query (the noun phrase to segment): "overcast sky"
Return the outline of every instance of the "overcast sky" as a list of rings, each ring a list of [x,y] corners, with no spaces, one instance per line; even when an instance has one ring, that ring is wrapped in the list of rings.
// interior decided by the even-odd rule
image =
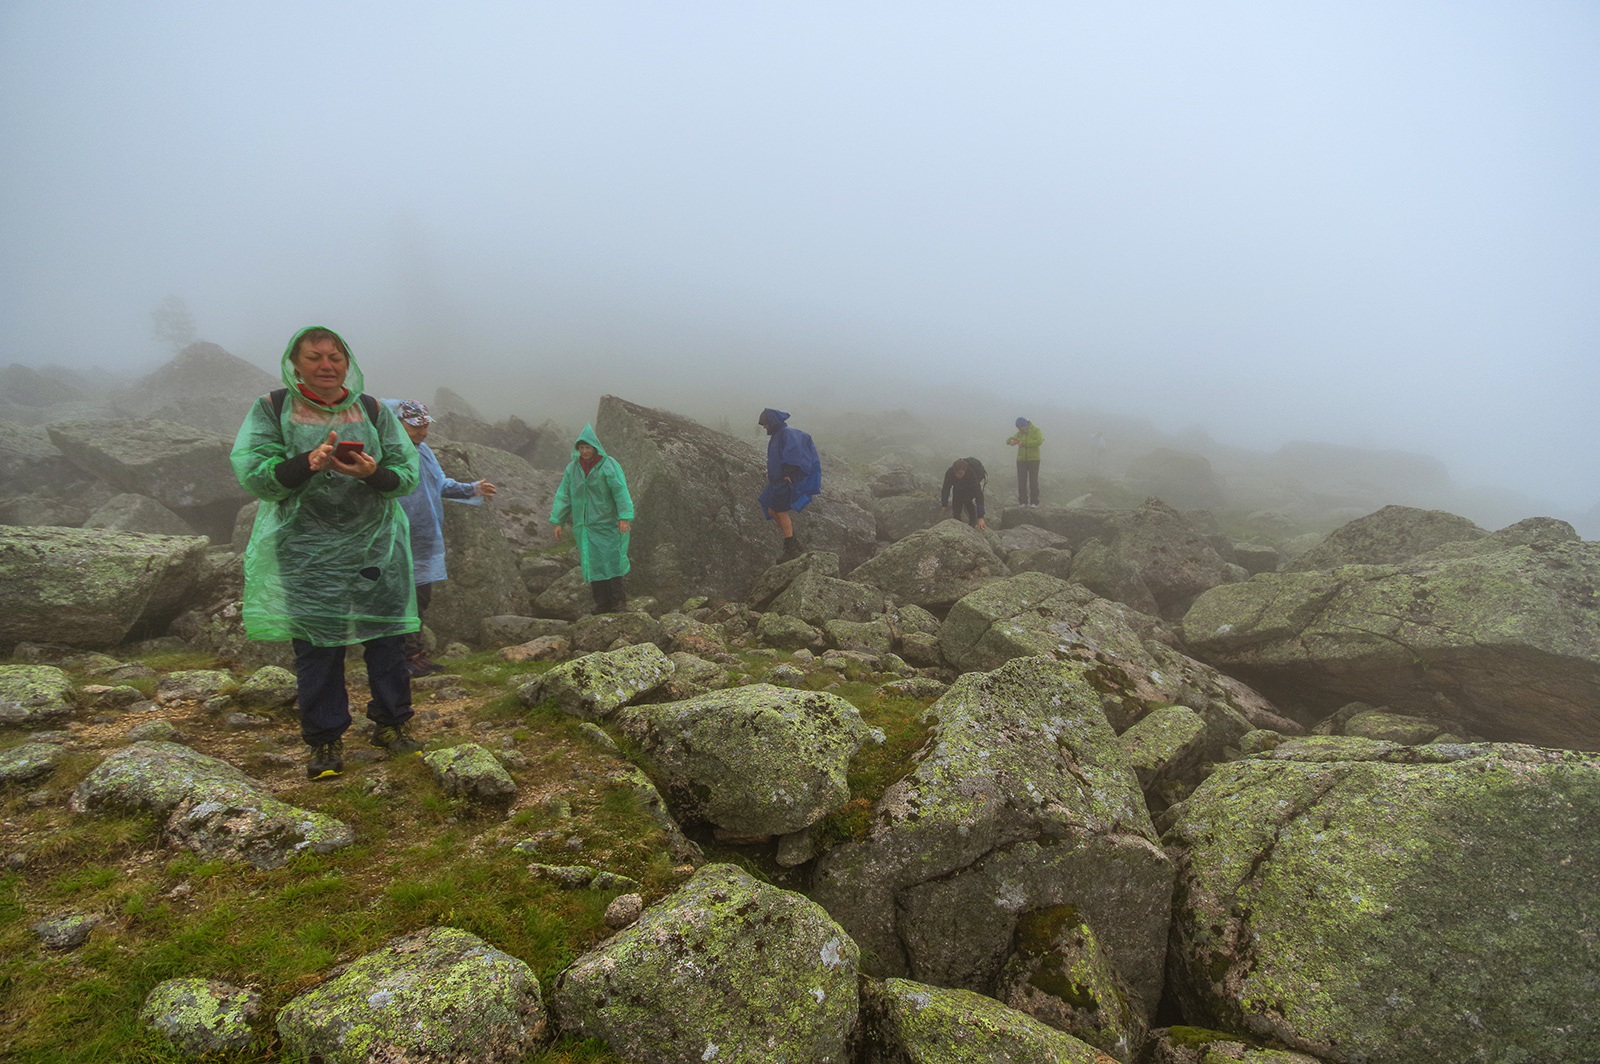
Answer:
[[[760,387],[815,377],[918,380],[1012,399],[1140,414],[1174,430],[1200,423],[1222,442],[1269,449],[1294,438],[1434,453],[1462,483],[1507,485],[1579,509],[1600,500],[1594,441],[1600,301],[1600,6],[1592,2],[922,3],[195,3],[2,0],[0,21],[0,361],[149,369],[171,354],[150,336],[150,309],[172,293],[189,302],[201,336],[268,368],[296,328],[316,321],[342,330],[373,377],[422,395],[446,383],[494,415],[532,408],[542,381],[651,402],[653,380]],[[900,405],[892,388],[853,405]]]

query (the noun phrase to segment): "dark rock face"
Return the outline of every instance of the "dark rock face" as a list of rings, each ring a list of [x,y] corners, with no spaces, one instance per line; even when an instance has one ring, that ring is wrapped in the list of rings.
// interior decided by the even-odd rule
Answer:
[[[1329,569],[1348,564],[1383,565],[1401,564],[1445,544],[1478,540],[1490,534],[1467,519],[1444,511],[1418,509],[1405,506],[1391,505],[1339,527],[1315,547],[1284,565],[1286,571],[1304,571]]]
[[[474,646],[481,644],[483,620],[500,615],[527,615],[533,606],[519,573],[517,559],[494,514],[487,507],[446,504],[444,515],[447,579],[435,585],[431,605],[422,618],[442,642],[459,641]]]
[[[595,429],[609,453],[623,465],[637,513],[641,515],[631,536],[630,561],[641,586],[655,590],[662,601],[680,601],[688,590],[740,600],[778,556],[782,542],[774,526],[762,513],[757,500],[765,484],[765,456],[749,444],[677,415],[606,396],[601,401]],[[875,520],[869,512],[830,493],[828,461],[824,458],[823,491],[795,520],[796,534],[808,548],[837,553],[841,568],[851,569],[867,559],[875,547]]]
[[[1471,544],[1454,543],[1403,566],[1351,565],[1329,571],[1261,574],[1244,583],[1214,588],[1202,595],[1184,618],[1183,632],[1191,654],[1244,680],[1308,723],[1354,700],[1430,719],[1459,720],[1474,732],[1490,738],[1580,749],[1600,749],[1600,544],[1575,542],[1492,550],[1490,537]]]

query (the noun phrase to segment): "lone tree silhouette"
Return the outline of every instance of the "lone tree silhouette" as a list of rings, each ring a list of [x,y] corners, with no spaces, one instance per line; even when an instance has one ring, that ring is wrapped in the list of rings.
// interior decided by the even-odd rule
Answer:
[[[195,340],[196,333],[193,316],[183,298],[177,295],[169,295],[150,313],[153,324],[153,338],[170,343],[175,350],[180,350]]]

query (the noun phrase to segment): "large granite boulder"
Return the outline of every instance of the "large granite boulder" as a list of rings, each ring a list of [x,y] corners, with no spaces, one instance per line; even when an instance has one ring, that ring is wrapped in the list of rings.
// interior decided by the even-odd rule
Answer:
[[[273,796],[269,789],[230,764],[171,742],[140,742],[113,752],[78,785],[69,803],[75,813],[143,811],[165,816],[167,834],[176,842],[207,857],[243,860],[259,868],[277,868],[300,852],[326,853],[353,843],[355,835],[346,824],[328,815],[291,806]]]
[[[490,506],[461,505],[447,502],[444,507],[443,533],[447,552],[447,580],[436,584],[423,621],[442,643],[459,642],[480,647],[484,620],[499,615],[527,615],[533,604],[521,579],[516,556]]]
[[[964,990],[943,988],[891,977],[881,983],[866,981],[863,986],[861,1008],[865,1037],[861,1064],[1001,1064],[1100,1064],[1107,1059],[1096,1048],[988,997]]]
[[[883,612],[887,604],[883,591],[871,585],[855,580],[843,580],[808,571],[797,575],[784,591],[773,599],[769,607],[772,612],[799,618],[809,624],[819,626],[829,620],[866,621]]]
[[[1142,652],[1141,634],[1132,626],[1138,620],[1126,606],[1100,598],[1085,588],[1044,574],[1030,572],[986,585],[962,598],[950,609],[940,629],[940,645],[946,659],[962,670],[990,670],[1013,658],[1042,655],[1074,655],[1079,651],[1102,652],[1124,660],[1135,660]]]
[[[1036,910],[1068,905],[1092,927],[1143,1014],[1159,1000],[1173,869],[1159,845],[1139,790],[1081,664],[1036,658],[1013,661],[990,673],[965,675],[926,711],[934,730],[907,775],[890,787],[875,807],[868,836],[836,847],[819,859],[812,895],[846,928],[882,973],[991,994],[1011,952],[1019,917]]]
[[[1283,565],[1287,571],[1324,570],[1350,564],[1379,565],[1401,564],[1447,543],[1468,542],[1483,538],[1490,533],[1465,518],[1440,510],[1425,510],[1399,505],[1391,505],[1346,524],[1330,533],[1317,545]]]
[[[941,520],[942,514],[937,498],[927,495],[896,495],[887,497],[873,497],[869,507],[875,519],[877,536],[881,541],[896,542],[917,531],[933,527]]]
[[[800,576],[809,572],[822,577],[838,578],[840,574],[838,556],[828,551],[806,551],[797,557],[772,565],[759,576],[751,587],[747,600],[753,609],[763,611],[770,608],[770,604]]]
[[[552,543],[552,528],[548,520],[561,473],[537,468],[515,453],[480,442],[472,442],[449,437],[428,442],[446,475],[458,481],[469,482],[486,479],[497,487],[499,493],[481,507],[497,521],[515,554],[547,547]],[[455,559],[453,548],[446,565],[453,570]],[[566,447],[569,452],[573,441],[567,440]]]
[[[781,538],[756,502],[765,484],[765,455],[747,442],[710,429],[684,417],[607,396],[601,400],[595,427],[608,452],[624,466],[637,512],[651,517],[640,521],[631,536],[630,559],[641,586],[653,589],[664,602],[680,601],[689,594],[709,594],[742,601],[755,581],[777,559]],[[830,464],[824,459],[822,494],[796,518],[796,534],[809,548],[837,553],[843,567],[852,568],[866,559],[875,547],[875,518],[863,508],[838,496],[830,487]]]
[[[1354,738],[1318,737],[1287,742],[1267,755],[1222,766],[1181,807],[1165,840],[1180,862],[1168,981],[1190,1024],[1277,1041],[1328,1062],[1398,1061],[1449,1064],[1473,1060],[1577,1061],[1600,1043],[1600,1016],[1592,1006],[1600,975],[1600,853],[1593,844],[1593,826],[1600,818],[1600,763],[1593,756],[1515,746],[1437,744],[1410,748]]]
[[[880,588],[897,602],[914,604],[941,614],[963,596],[984,585],[1009,576],[1011,572],[996,551],[990,537],[963,522],[949,518],[928,529],[915,532],[889,546],[851,572],[848,579]]]
[[[1109,541],[1115,552],[1130,563],[1162,616],[1170,620],[1179,620],[1197,595],[1206,590],[1234,579],[1229,563],[1217,553],[1205,532],[1189,519],[1158,499],[1148,499],[1139,509],[1119,513],[1112,522],[1114,533]]]
[[[559,976],[552,998],[565,1031],[603,1039],[615,1054],[645,1064],[686,1064],[711,1060],[723,1064],[848,1064],[848,1039],[858,1014],[858,950],[847,934],[817,905],[798,894],[764,884],[732,866],[713,864],[700,869],[679,891],[645,911],[639,920],[572,964]]]
[[[50,438],[64,456],[85,472],[122,492],[151,497],[220,544],[230,542],[236,512],[251,498],[237,483],[229,460],[234,438],[185,424],[157,420],[131,419],[57,422],[48,426]],[[241,421],[246,410],[242,404],[236,413]]]
[[[613,718],[621,730],[636,742],[658,779],[665,779],[675,810],[742,835],[781,835],[806,828],[851,798],[846,776],[851,759],[872,734],[853,705],[828,692],[787,690],[764,683],[706,693],[683,701],[623,708]]]
[[[528,965],[465,931],[449,927],[431,927],[397,938],[381,949],[354,960],[333,977],[295,996],[278,1014],[277,1029],[289,1052],[329,1064],[374,1064],[381,1062],[512,1064],[525,1060],[543,1038],[547,1020],[537,977]]]
[[[1200,597],[1184,619],[1183,632],[1190,653],[1245,680],[1309,724],[1353,700],[1416,716],[1459,721],[1472,732],[1489,738],[1582,749],[1600,749],[1600,558],[1600,544],[1575,541],[1493,548],[1494,536],[1469,544],[1452,544],[1400,566],[1352,565],[1326,571],[1260,574],[1243,583],[1214,588]]]
[[[24,640],[87,647],[111,647],[131,638],[159,634],[180,610],[200,577],[205,563],[206,540],[196,537],[174,537],[115,531],[0,526],[0,647]]]

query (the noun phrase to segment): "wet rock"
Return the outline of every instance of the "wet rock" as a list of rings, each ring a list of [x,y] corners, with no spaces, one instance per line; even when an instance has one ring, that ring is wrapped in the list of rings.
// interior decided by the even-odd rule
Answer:
[[[811,893],[873,957],[880,971],[990,994],[1013,945],[1017,919],[1023,912],[1071,904],[1105,945],[1142,1014],[1159,1000],[1173,871],[1159,845],[1138,787],[1081,665],[1034,658],[1012,661],[991,673],[965,675],[926,712],[935,729],[905,777],[889,788],[875,807],[868,837],[839,846],[820,858]]]
[[[659,778],[666,778],[675,806],[726,830],[753,835],[783,834],[805,828],[850,798],[845,776],[851,758],[872,735],[853,705],[830,693],[786,690],[768,684],[756,684],[671,703],[624,708],[615,716],[617,726],[638,744]]]
[[[1000,976],[997,999],[1124,1062],[1132,1062],[1141,1046],[1146,1026],[1142,1017],[1129,1005],[1129,993],[1090,926],[1080,919],[1072,906],[1057,906],[1026,913],[1018,920],[1015,949]]]
[[[830,620],[866,621],[883,613],[886,603],[883,591],[859,582],[828,577],[813,572],[799,574],[771,603],[771,612],[799,618],[809,624],[820,626]]]
[[[878,588],[898,602],[912,603],[929,610],[943,611],[974,589],[1011,575],[987,535],[957,520],[947,519],[929,529],[912,534],[885,549],[850,573],[849,580]],[[849,619],[863,619],[836,613],[831,616]]]
[[[516,794],[516,786],[512,777],[489,750],[475,743],[465,743],[448,749],[428,751],[422,754],[422,759],[434,773],[435,778],[445,793],[464,797],[481,802],[505,804]]]
[[[615,1054],[647,1064],[712,1060],[746,1064],[843,1064],[850,1060],[848,1040],[858,1012],[856,946],[822,909],[802,896],[763,884],[729,865],[707,865],[675,894],[647,909],[638,921],[579,959],[559,976],[552,997],[567,1032],[603,1039]]]
[[[647,613],[634,611],[619,613],[597,614],[582,618],[572,625],[570,636],[574,650],[580,653],[589,653],[609,649],[620,640],[627,644],[653,643],[664,650],[667,640],[662,625]]]
[[[863,983],[861,1008],[866,1037],[863,1064],[956,1064],[967,1061],[1003,1061],[1009,1064],[1098,1064],[1102,1057],[1095,1048],[991,998],[960,989],[947,989],[894,978]]]
[[[290,806],[232,765],[170,742],[140,742],[113,752],[77,786],[69,805],[74,813],[145,811],[167,817],[166,828],[172,840],[204,856],[243,860],[261,868],[279,867],[300,851],[326,853],[350,844],[355,838],[349,826],[327,815]]]
[[[763,646],[779,649],[793,649],[822,648],[823,638],[821,631],[799,618],[776,612],[762,614],[756,628],[756,637]]]
[[[803,573],[813,573],[819,576],[837,578],[840,572],[838,555],[827,551],[812,550],[805,552],[798,557],[769,566],[756,580],[749,591],[748,601],[753,610],[764,611],[770,609],[772,601]]]
[[[93,511],[83,524],[84,528],[126,531],[173,536],[194,536],[198,532],[175,513],[155,500],[142,495],[124,493],[116,495]]]
[[[1469,542],[1487,537],[1489,533],[1467,519],[1441,510],[1425,510],[1399,505],[1391,505],[1342,526],[1330,533],[1315,546],[1284,565],[1286,571],[1326,570],[1349,564],[1382,565],[1400,564],[1448,543]]]
[[[514,663],[565,660],[572,651],[570,640],[563,636],[540,636],[518,645],[503,647],[498,652],[501,658]]]
[[[1395,1059],[1431,1064],[1483,1058],[1568,1059],[1574,1046],[1600,1044],[1600,1021],[1587,1005],[1600,975],[1600,953],[1589,934],[1600,902],[1600,856],[1591,844],[1592,826],[1600,815],[1600,760],[1575,753],[1499,744],[1404,746],[1348,737],[1314,737],[1286,742],[1267,756],[1224,764],[1184,802],[1165,841],[1180,860],[1171,952],[1172,989],[1191,1024],[1273,1040],[1326,1060]]]
[[[171,537],[102,530],[0,526],[0,644],[26,639],[92,647],[112,646],[165,625],[177,613],[195,585],[204,564],[205,539],[197,537]]]
[[[74,710],[74,694],[70,680],[61,669],[46,665],[0,665],[0,723],[30,726],[64,717]]]
[[[64,754],[63,749],[58,745],[36,742],[27,742],[0,751],[0,786],[7,786],[42,779],[50,775]]]
[[[537,979],[529,966],[465,931],[437,926],[399,937],[383,948],[353,961],[334,977],[294,997],[279,1013],[276,1026],[287,1050],[331,1064],[371,1064],[376,1061],[405,1061],[417,1064],[444,1064],[468,1060],[485,1064],[515,1064],[532,1052],[544,1035],[546,1016]]]
[[[590,720],[606,718],[622,706],[649,693],[667,681],[673,673],[673,665],[654,644],[646,643],[617,650],[594,653],[557,666],[519,688],[516,696],[524,705],[533,706],[549,701],[568,714]]]
[[[297,699],[297,684],[294,672],[279,666],[268,665],[257,669],[233,694],[233,702],[246,709],[271,709],[292,705]]]
[[[34,922],[30,928],[42,944],[50,948],[64,951],[76,949],[87,941],[98,920],[92,915],[73,910],[49,915]]]
[[[259,993],[210,979],[187,977],[167,980],[157,985],[146,997],[139,1013],[140,1025],[159,1034],[177,1051],[187,1056],[247,1048],[256,1040],[249,1023],[260,1014],[261,997]]]
[[[642,896],[636,893],[619,895],[608,906],[604,915],[604,921],[609,928],[620,929],[627,927],[637,921],[644,908]]]

